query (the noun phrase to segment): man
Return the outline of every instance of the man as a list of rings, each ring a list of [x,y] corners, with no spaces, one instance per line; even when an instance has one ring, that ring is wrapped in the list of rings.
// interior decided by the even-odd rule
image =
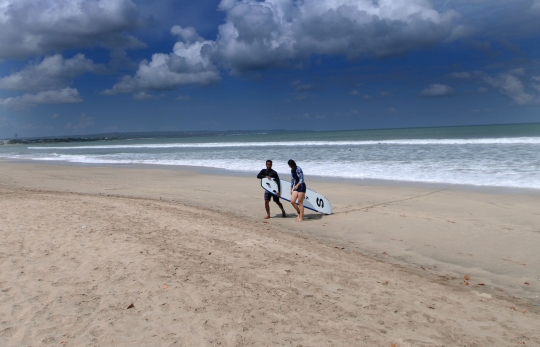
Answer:
[[[272,199],[278,206],[282,212],[282,217],[287,217],[283,206],[279,200],[281,193],[281,186],[279,177],[276,171],[272,169],[272,161],[267,159],[266,164],[266,169],[262,169],[257,176],[258,179],[275,179],[277,183],[278,187],[278,192],[276,196],[265,190],[264,196],[265,204],[265,209],[267,213],[265,219],[270,218],[270,200]]]

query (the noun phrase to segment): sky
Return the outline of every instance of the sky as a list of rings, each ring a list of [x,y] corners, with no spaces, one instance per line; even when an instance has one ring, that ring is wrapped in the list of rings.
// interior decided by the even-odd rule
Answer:
[[[109,132],[218,130],[341,130],[540,122],[540,0],[175,0],[0,0],[0,138],[95,134]]]

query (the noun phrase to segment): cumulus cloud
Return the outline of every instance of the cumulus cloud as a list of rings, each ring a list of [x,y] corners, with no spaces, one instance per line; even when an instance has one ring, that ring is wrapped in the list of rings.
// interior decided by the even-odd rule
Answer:
[[[451,96],[455,94],[455,92],[453,88],[449,86],[440,84],[431,84],[429,87],[421,91],[418,95],[421,97],[431,98],[434,97],[440,97]]]
[[[105,71],[103,66],[94,64],[92,60],[88,59],[82,54],[78,54],[69,59],[65,59],[59,54],[47,57],[37,64],[30,64],[20,71],[0,79],[0,89],[19,91],[33,91],[56,90],[68,86],[74,78],[85,73],[97,73]]]
[[[304,59],[314,54],[331,55],[345,55],[351,59],[359,59],[367,57],[385,57],[404,53],[413,48],[430,46],[449,38],[457,27],[455,23],[458,15],[455,11],[438,12],[427,0],[404,0],[400,1],[386,0],[307,0],[295,2],[291,0],[222,0],[218,8],[226,12],[226,23],[219,27],[219,34],[216,42],[217,54],[228,68],[235,72],[289,65],[294,59]]]
[[[48,54],[52,51],[99,46],[110,48],[132,48],[145,46],[137,38],[125,33],[138,27],[141,21],[137,7],[131,0],[45,0],[41,1],[29,0],[0,0],[0,58],[20,58],[28,56]]]
[[[222,0],[218,8],[226,13],[225,23],[219,26],[217,40],[205,40],[191,27],[174,26],[170,32],[178,38],[172,53],[155,53],[150,61],[143,61],[134,76],[125,76],[112,88],[102,93],[108,95],[156,90],[170,90],[185,84],[210,84],[220,80],[219,66],[234,74],[275,67],[292,67],[313,55],[344,55],[351,59],[385,57],[402,54],[413,48],[428,47],[452,37],[454,31],[459,29],[456,21],[459,16],[454,10],[442,12],[435,9],[428,0],[306,0],[302,1],[284,0]],[[306,85],[296,88],[314,88]]]
[[[29,94],[27,93],[21,96],[8,98],[4,99],[0,99],[0,105],[8,107],[16,108],[33,107],[42,104],[68,104],[79,103],[83,101],[77,89],[71,88],[68,87],[60,90],[48,91],[42,91],[35,94]]]
[[[204,40],[196,34],[193,28],[184,29],[176,26],[170,31],[174,34],[178,36],[180,40],[173,46],[173,52],[169,54],[157,53],[153,55],[151,61],[143,60],[140,64],[137,71],[134,76],[125,76],[109,90],[105,90],[102,94],[109,95],[114,95],[120,93],[130,93],[144,91],[150,91],[173,90],[182,85],[193,84],[208,85],[216,82],[221,79],[218,69],[211,60],[210,55],[213,50],[214,42]]]

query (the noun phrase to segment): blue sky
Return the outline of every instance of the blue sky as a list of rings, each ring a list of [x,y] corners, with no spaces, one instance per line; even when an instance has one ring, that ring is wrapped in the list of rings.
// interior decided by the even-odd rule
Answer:
[[[68,135],[123,131],[184,130],[248,130],[271,129],[327,130],[540,122],[540,0],[215,0],[210,1],[134,0],[0,0],[0,137]]]

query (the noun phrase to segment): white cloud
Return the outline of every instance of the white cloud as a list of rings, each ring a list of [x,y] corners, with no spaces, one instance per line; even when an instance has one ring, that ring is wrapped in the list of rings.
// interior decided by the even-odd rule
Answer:
[[[222,0],[218,8],[226,13],[226,22],[218,28],[217,40],[205,40],[191,27],[173,26],[170,32],[179,39],[171,54],[155,53],[150,62],[143,60],[134,76],[125,76],[112,88],[101,93],[107,95],[155,90],[171,90],[186,84],[209,84],[221,80],[218,66],[227,69],[234,74],[253,70],[277,67],[296,67],[299,62],[313,55],[344,55],[351,59],[392,56],[406,53],[410,49],[432,46],[456,35],[458,14],[452,10],[441,12],[435,9],[428,0],[305,0],[301,1],[285,0]],[[306,85],[297,89],[313,88]]]
[[[134,76],[125,76],[111,89],[103,91],[102,94],[109,95],[114,95],[120,93],[130,93],[140,91],[173,90],[182,85],[191,84],[209,85],[222,79],[217,68],[210,59],[210,55],[213,49],[214,41],[205,41],[188,29],[183,29],[179,27],[173,27],[171,32],[186,41],[180,41],[175,44],[173,48],[173,52],[169,54],[157,53],[153,55],[151,61],[143,60]]]
[[[171,29],[171,33],[179,38],[179,41],[190,42],[201,42],[206,41],[196,32],[195,28],[191,27],[182,28],[181,26],[173,26]]]
[[[493,76],[482,71],[464,72],[451,74],[452,77],[463,78],[459,76],[467,76],[467,78],[473,78],[480,82],[481,82],[511,99],[517,104],[522,106],[540,103],[540,96],[535,94],[534,90],[540,92],[540,83],[535,83],[540,81],[540,76],[533,76],[529,79],[527,75],[526,70],[522,68],[512,69]],[[478,92],[483,93],[487,92],[489,90],[484,87],[479,87]],[[527,90],[527,86],[532,86],[532,89]]]
[[[130,0],[43,0],[39,1],[31,0],[0,0],[0,58],[18,58],[48,54],[52,51],[99,46],[110,48],[132,48],[145,46],[140,41],[125,32],[137,28],[141,22],[137,6]]]
[[[512,69],[508,71],[508,73],[519,76],[524,76],[525,74],[525,69],[523,68],[515,68],[517,69]]]
[[[192,98],[188,95],[180,95],[174,100],[185,101],[190,101],[191,99]]]
[[[446,85],[438,84],[431,84],[429,87],[421,91],[419,94],[420,97],[441,97],[454,95],[454,93],[455,93],[453,88]]]
[[[525,91],[525,87],[519,77],[514,74],[512,70],[509,72],[500,74],[494,77],[488,75],[479,71],[477,75],[481,76],[482,80],[502,94],[509,97],[520,106],[529,105],[538,102],[538,98],[531,94]]]
[[[33,107],[42,104],[70,104],[83,102],[83,100],[76,89],[68,87],[60,90],[48,91],[42,91],[35,94],[29,94],[27,93],[18,97],[12,97],[4,99],[0,99],[0,105],[15,108]]]
[[[439,12],[427,0],[331,0],[307,0],[295,2],[288,0],[223,0],[219,7],[227,16],[226,23],[220,26],[217,42],[217,54],[228,68],[235,72],[289,65],[292,60],[306,58],[313,54],[334,55],[345,55],[352,59],[360,59],[366,57],[385,57],[404,53],[413,48],[430,46],[449,38],[456,27],[455,20],[458,16],[455,11]]]
[[[8,90],[27,91],[33,91],[54,90],[68,86],[76,76],[89,72],[96,73],[105,71],[103,66],[94,64],[92,60],[88,59],[82,54],[78,54],[69,59],[65,59],[59,54],[44,58],[41,62],[34,64],[29,64],[22,70],[0,79],[0,89]]]
[[[356,95],[361,95],[361,94],[358,90],[354,90],[349,93],[351,95],[358,96]]]

